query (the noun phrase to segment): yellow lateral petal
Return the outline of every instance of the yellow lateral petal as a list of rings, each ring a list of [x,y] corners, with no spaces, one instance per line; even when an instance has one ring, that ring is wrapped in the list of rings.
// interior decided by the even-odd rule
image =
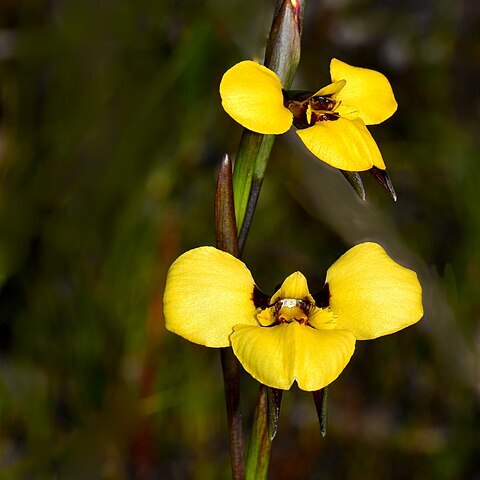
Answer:
[[[336,168],[348,171],[362,171],[367,170],[375,166],[381,169],[385,169],[385,165],[377,145],[361,119],[349,120],[340,117],[337,121],[321,121],[308,128],[296,131],[307,148],[322,161]]]
[[[346,82],[345,80],[339,80],[341,81],[334,82],[324,87],[314,94],[314,96],[331,96],[335,97],[343,88],[345,86]]]
[[[358,340],[370,339],[396,332],[420,320],[423,315],[422,292],[416,273],[398,264],[388,256],[383,248],[379,244],[367,242],[353,247],[331,266],[327,273],[327,280],[330,291],[330,306],[336,318],[337,328],[350,330]]]
[[[300,272],[295,272],[287,277],[282,284],[280,288],[272,297],[270,303],[272,304],[280,298],[301,299],[307,298],[311,301],[313,300],[308,289],[307,281],[304,275]]]
[[[292,125],[293,115],[283,104],[283,96],[281,82],[275,73],[267,68],[252,61],[243,61],[230,68],[224,75],[220,84],[220,92],[223,108],[232,118],[246,128],[255,132],[265,134],[279,134],[287,132]]]
[[[267,308],[258,313],[256,318],[258,322],[261,326],[266,327],[270,326],[276,322],[276,319],[273,310],[273,308]]]
[[[317,330],[320,329],[332,330],[337,328],[336,325],[336,320],[334,315],[330,308],[314,308],[309,314],[308,322],[310,326]]]
[[[345,367],[353,354],[355,342],[355,338],[350,332],[337,330],[333,331],[317,330],[295,322],[267,328],[263,327],[236,326],[231,337],[232,346],[235,354],[247,372],[260,382],[271,387],[288,390],[296,379],[300,389],[311,391],[321,389],[336,379]]]
[[[337,59],[331,59],[330,70],[332,82],[336,82],[342,80],[346,80],[346,84],[342,90],[336,95],[336,101],[341,101],[359,111],[359,117],[368,125],[381,123],[393,115],[397,108],[397,104],[390,84],[387,78],[379,72],[369,69],[351,66]]]
[[[345,119],[352,120],[359,118],[359,114],[358,110],[349,105],[346,105],[342,103],[340,103],[335,106],[334,111],[336,113],[341,117]]]
[[[164,295],[164,314],[167,329],[195,343],[211,347],[224,347],[229,345],[229,336],[232,332],[234,325],[241,323],[256,325],[255,315],[256,309],[252,300],[254,281],[250,272],[242,262],[231,255],[212,247],[201,247],[186,252],[177,259],[169,269]]]

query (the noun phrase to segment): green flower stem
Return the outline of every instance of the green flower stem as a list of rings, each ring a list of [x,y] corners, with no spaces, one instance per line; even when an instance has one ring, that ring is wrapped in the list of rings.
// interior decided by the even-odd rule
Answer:
[[[237,222],[237,227],[240,232],[239,239],[239,251],[241,256],[243,251],[253,217],[269,158],[273,145],[275,139],[275,135],[263,135],[244,129],[236,158],[234,174],[233,180],[234,184],[235,204],[235,211]]]
[[[240,231],[243,225],[249,199],[255,166],[256,160],[262,150],[267,157],[267,162],[275,137],[272,135],[264,135],[253,132],[247,129],[244,129],[236,155],[233,176],[234,200],[237,230]],[[265,148],[265,139],[269,140]],[[263,143],[264,148],[260,149]]]
[[[217,246],[235,256],[241,256],[253,217],[275,137],[271,135],[264,135],[244,130],[237,154],[232,179],[230,162],[227,156],[223,158],[217,185],[215,209],[215,219]],[[300,57],[300,39],[304,0],[278,0],[266,49],[265,65],[276,73],[285,89],[289,89],[294,77]],[[239,404],[239,365],[230,348],[222,350],[221,355],[227,408],[233,480],[241,480],[245,478],[243,455],[241,418]],[[269,433],[269,404],[266,386],[261,385],[257,403],[252,435],[247,461],[247,478],[253,480],[264,480],[267,474],[271,448],[271,437]],[[278,418],[278,408],[274,423],[275,431]],[[239,242],[236,234],[241,231]]]
[[[245,130],[242,136],[236,158],[233,177],[235,209],[237,228],[240,232],[240,253],[245,243],[256,206],[275,136],[271,135],[263,135]],[[267,45],[264,64],[278,75],[284,89],[288,91],[294,78],[300,57],[300,41],[304,7],[304,0],[278,0],[276,6],[273,20]]]
[[[239,233],[239,255],[242,255],[259,196],[275,137],[271,135],[264,135],[244,130],[236,157],[233,180],[236,226]],[[294,78],[300,57],[300,41],[304,8],[304,0],[278,0],[267,45],[264,64],[278,75],[284,89],[288,91]],[[281,393],[275,393],[263,385],[260,385],[252,431],[247,457],[247,464],[246,468],[247,480],[262,480],[267,478],[271,449],[271,443],[277,428],[281,397]]]
[[[235,356],[231,347],[220,348],[225,393],[230,450],[232,477],[233,480],[245,480],[245,467],[243,445],[243,436],[240,405],[240,388],[239,384],[240,366],[239,362]]]
[[[240,388],[239,383],[240,365],[238,359],[234,356],[231,346],[220,350],[223,375],[230,449],[232,476],[233,480],[245,480],[245,467],[243,445],[243,437],[240,406]],[[218,176],[215,199],[215,228],[217,248],[238,257],[238,244],[233,197],[232,162],[226,154],[222,159]]]
[[[249,448],[247,456],[246,475],[246,480],[262,480],[267,478],[271,449],[271,440],[268,426],[269,422],[268,417],[268,398],[267,387],[264,385],[260,385],[257,401],[253,426]]]

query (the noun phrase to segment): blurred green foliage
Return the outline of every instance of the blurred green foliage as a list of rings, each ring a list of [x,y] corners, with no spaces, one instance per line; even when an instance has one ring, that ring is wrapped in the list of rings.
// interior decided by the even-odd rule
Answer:
[[[217,86],[225,69],[246,58],[262,59],[274,2],[114,0],[97,2],[90,0],[5,0],[0,8],[0,479],[195,479],[230,478],[223,394],[218,352],[193,345],[164,331],[160,304],[166,271],[176,255],[194,246],[213,244],[213,196],[217,164],[223,152],[234,153],[242,130],[221,109]],[[417,325],[391,337],[360,343],[350,364],[330,390],[330,419],[328,437],[321,439],[311,396],[294,388],[285,395],[278,435],[273,445],[271,479],[480,479],[479,434],[478,353],[480,302],[479,120],[480,114],[480,12],[476,0],[420,2],[357,0],[311,2],[307,2],[300,68],[294,86],[313,90],[329,83],[328,64],[331,57],[382,71],[392,82],[400,108],[391,120],[373,129],[400,199],[394,204],[373,180],[366,179],[367,203],[362,204],[340,174],[312,158],[293,133],[277,139],[244,257],[262,290],[270,291],[295,269],[305,272],[313,289],[322,285],[327,267],[351,245],[366,239],[380,242],[394,258],[419,272],[425,294],[425,318]],[[245,374],[242,380],[244,417],[248,426],[256,393],[256,383]]]

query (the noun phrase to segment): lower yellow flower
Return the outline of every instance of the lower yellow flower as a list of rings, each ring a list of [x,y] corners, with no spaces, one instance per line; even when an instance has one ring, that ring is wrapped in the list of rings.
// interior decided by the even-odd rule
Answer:
[[[353,354],[356,340],[372,339],[398,331],[420,320],[423,314],[421,287],[414,272],[394,262],[379,244],[363,243],[352,248],[328,269],[325,286],[316,294],[310,294],[305,276],[298,272],[291,274],[271,297],[264,294],[256,287],[252,275],[243,262],[224,252],[211,247],[202,247],[188,251],[177,259],[169,270],[164,297],[164,312],[167,329],[193,342],[211,347],[232,346],[235,354],[247,371],[260,382],[268,386],[287,390],[296,381],[301,389],[309,391],[319,390],[334,381],[343,370]]]
[[[331,166],[346,171],[364,171],[375,167],[384,170],[385,166],[379,150],[366,125],[378,124],[389,118],[396,111],[397,105],[390,83],[384,75],[373,70],[351,66],[337,59],[331,59],[330,70],[332,83],[316,92],[287,92],[283,90],[280,80],[275,73],[267,68],[252,61],[243,61],[230,68],[223,76],[220,86],[220,93],[225,111],[235,120],[246,128],[258,133],[267,134],[279,134],[287,132],[293,124],[298,128],[297,133],[307,148],[317,157]]]

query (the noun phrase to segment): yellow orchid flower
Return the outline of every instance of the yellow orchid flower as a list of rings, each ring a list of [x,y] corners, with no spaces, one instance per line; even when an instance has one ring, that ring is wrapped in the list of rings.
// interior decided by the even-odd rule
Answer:
[[[374,70],[351,66],[337,59],[332,59],[330,65],[331,83],[315,93],[309,92],[287,92],[283,90],[279,79],[273,71],[253,61],[243,61],[230,68],[223,76],[220,86],[220,93],[225,111],[235,120],[247,129],[263,134],[279,134],[287,132],[293,124],[297,127],[297,133],[307,148],[321,160],[334,167],[346,171],[364,171],[376,167],[385,171],[385,166],[380,152],[366,125],[378,124],[389,118],[398,109],[390,83],[384,75]]]
[[[344,369],[353,354],[356,340],[372,339],[398,331],[420,320],[423,314],[421,287],[414,272],[394,262],[379,244],[363,243],[352,248],[328,269],[325,285],[318,294],[310,294],[305,277],[299,272],[291,274],[271,297],[261,293],[244,263],[231,255],[212,247],[200,247],[189,251],[180,256],[169,269],[164,296],[164,312],[167,329],[193,342],[211,347],[232,346],[235,354],[246,370],[258,381],[268,386],[288,390],[295,380],[301,389],[309,391],[319,390],[334,381]]]

